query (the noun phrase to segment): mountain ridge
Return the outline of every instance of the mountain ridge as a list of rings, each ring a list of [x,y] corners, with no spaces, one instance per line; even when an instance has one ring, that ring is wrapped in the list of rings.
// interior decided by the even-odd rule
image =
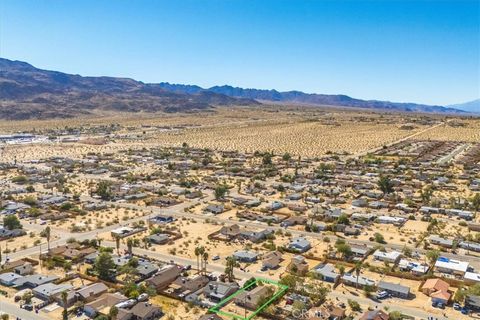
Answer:
[[[356,99],[343,94],[331,95],[290,91],[282,92],[275,90],[247,89],[224,85],[205,88],[195,85],[172,84],[167,82],[155,83],[145,83],[130,78],[101,76],[95,77],[39,69],[26,62],[0,58],[0,118],[14,120],[36,118],[65,118],[93,114],[97,111],[104,110],[127,112],[191,112],[211,109],[217,106],[258,106],[264,102],[298,103],[316,106],[330,106],[364,108],[364,109],[415,112],[465,114],[465,112],[452,108],[411,103],[400,103],[385,101]]]
[[[155,84],[148,84],[128,78],[110,77],[86,77],[54,71],[39,69],[25,62],[0,58],[0,118],[18,120],[34,118],[42,119],[51,118],[65,118],[93,114],[99,110],[127,112],[189,112],[201,110],[207,110],[219,105],[234,106],[234,105],[247,106],[260,105],[258,101],[241,98],[235,98],[213,92],[205,91],[190,94],[168,91]]]
[[[448,107],[454,108],[457,109],[478,114],[480,114],[480,99],[476,99],[474,100],[462,103],[450,105]]]
[[[198,92],[202,90],[210,91],[227,95],[233,97],[238,97],[265,101],[284,102],[329,106],[358,107],[356,108],[376,109],[402,111],[411,112],[448,113],[465,113],[464,111],[453,108],[435,105],[429,105],[413,103],[383,101],[377,100],[365,100],[353,98],[347,95],[341,94],[330,95],[326,94],[306,93],[296,90],[282,92],[274,89],[256,89],[248,88],[246,89],[227,85],[210,87],[205,89],[194,85],[172,84],[167,82],[163,82],[158,85],[176,92]]]

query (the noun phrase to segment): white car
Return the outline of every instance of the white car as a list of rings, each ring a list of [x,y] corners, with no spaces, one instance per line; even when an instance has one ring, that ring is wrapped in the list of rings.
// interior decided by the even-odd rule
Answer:
[[[141,294],[137,297],[137,301],[141,302],[143,301],[147,301],[149,299],[149,295],[147,293],[143,293]]]

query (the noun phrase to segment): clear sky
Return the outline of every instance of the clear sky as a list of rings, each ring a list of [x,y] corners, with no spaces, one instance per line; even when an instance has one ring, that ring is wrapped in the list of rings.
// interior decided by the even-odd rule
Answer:
[[[218,0],[165,1],[141,0],[86,0],[76,1],[0,0],[0,57],[25,61],[37,67],[84,75],[104,75],[129,77],[146,82],[168,82],[200,85],[204,87],[226,84],[235,86],[335,94],[340,93],[359,98],[414,102],[443,105],[468,101],[480,97],[480,1],[386,1]]]

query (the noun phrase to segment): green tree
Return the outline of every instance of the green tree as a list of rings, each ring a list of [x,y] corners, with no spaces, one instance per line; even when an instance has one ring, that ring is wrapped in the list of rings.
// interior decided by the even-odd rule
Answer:
[[[120,237],[117,235],[114,236],[116,245],[117,255],[120,255]]]
[[[424,204],[428,204],[430,201],[433,194],[433,190],[431,186],[426,186],[426,187],[422,189],[420,194],[422,199],[422,201]]]
[[[345,214],[341,214],[338,218],[337,223],[340,224],[349,225],[349,219],[347,215]]]
[[[111,306],[109,310],[109,315],[108,313],[110,320],[116,320],[118,315],[119,310],[118,309],[116,306]]]
[[[272,160],[273,154],[271,153],[267,152],[263,154],[262,159],[262,164],[265,165],[270,165],[272,164]]]
[[[106,280],[108,281],[112,280],[113,277],[115,273],[115,264],[111,255],[107,252],[101,252],[97,257],[95,261],[95,269],[100,279]]]
[[[471,202],[470,204],[472,208],[475,212],[478,212],[480,208],[480,193],[476,193],[471,199],[470,202]]]
[[[402,320],[404,316],[403,315],[401,312],[397,311],[393,311],[389,313],[389,320]]]
[[[380,189],[383,193],[385,195],[389,194],[393,192],[393,184],[390,178],[386,176],[380,176],[378,181],[377,183]]]
[[[16,215],[6,215],[3,219],[3,225],[6,229],[11,230],[18,229],[22,229],[22,225]]]
[[[374,238],[375,242],[383,244],[386,243],[383,235],[377,232],[377,233],[374,234]]]
[[[202,247],[198,246],[196,246],[194,250],[194,253],[196,257],[197,261],[197,270],[200,274],[201,273],[200,266],[200,262],[199,258],[201,254]]]
[[[223,199],[225,196],[228,190],[228,188],[224,185],[217,185],[214,191],[215,197],[218,200]]]
[[[130,239],[127,239],[127,245],[128,253],[131,257],[133,254],[133,246],[134,242],[132,238],[128,238]]]
[[[430,250],[426,252],[426,256],[431,265],[432,265],[437,261],[440,256],[440,251],[438,250]]]
[[[336,243],[335,246],[337,250],[337,252],[341,254],[342,258],[347,258],[351,256],[352,252],[350,245],[344,242],[338,242],[340,243]]]
[[[44,230],[44,234],[46,238],[47,242],[47,249],[49,253],[50,251],[50,244],[51,234],[51,230],[50,226],[47,226]]]
[[[110,182],[106,181],[100,181],[97,186],[97,188],[95,192],[98,195],[104,200],[110,200],[112,196],[111,186]]]
[[[61,298],[63,306],[62,319],[64,320],[68,320],[67,302],[68,295],[67,291],[62,291],[61,294]]]
[[[233,281],[234,279],[234,268],[238,266],[237,262],[235,257],[231,256],[230,256],[226,258],[226,262],[225,273],[229,279],[229,281]]]
[[[361,271],[361,270],[363,266],[361,262],[357,262],[356,264],[355,262],[354,272],[355,270],[356,278],[356,287],[358,290],[358,284],[359,278]]]
[[[209,258],[208,252],[204,252],[202,257],[203,259],[203,268],[205,275],[207,271],[208,256]]]
[[[352,311],[359,312],[362,310],[359,303],[358,302],[354,300],[348,299],[348,304],[352,310]]]
[[[291,155],[288,153],[286,153],[282,156],[282,160],[286,162],[289,162],[291,159]]]

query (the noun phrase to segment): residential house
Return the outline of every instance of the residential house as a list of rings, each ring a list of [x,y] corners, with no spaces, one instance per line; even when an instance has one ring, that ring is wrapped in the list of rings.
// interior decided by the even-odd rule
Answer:
[[[323,306],[319,307],[311,308],[308,312],[309,317],[308,320],[341,320],[345,318],[346,316],[346,310],[343,308],[331,305],[326,305],[328,306]]]
[[[216,281],[210,281],[204,289],[204,296],[213,301],[218,302],[228,297],[237,291],[238,291],[239,287],[237,283],[227,283]]]
[[[77,290],[76,291],[75,293],[78,299],[79,300],[85,303],[91,302],[92,301],[96,299],[101,295],[107,292],[108,291],[108,287],[103,283],[101,282],[97,282],[99,283],[93,283],[83,287]]]
[[[359,320],[389,320],[390,318],[389,314],[380,309],[378,310],[366,311],[360,318]]]
[[[209,204],[204,210],[205,212],[215,214],[215,215],[223,213],[225,210],[225,209],[224,205],[220,204]]]
[[[320,278],[324,281],[334,283],[339,279],[340,275],[339,273],[335,272],[335,267],[331,264],[327,263],[325,264],[321,264],[317,265],[312,271],[317,274],[318,274]]]
[[[392,295],[392,296],[401,298],[406,299],[409,297],[410,293],[410,289],[409,287],[398,284],[388,282],[384,281],[379,281],[379,282],[377,286],[378,290],[383,291],[385,291]]]
[[[466,241],[462,241],[459,243],[459,247],[468,251],[480,252],[480,244],[475,242]]]
[[[443,247],[448,248],[452,248],[454,244],[454,241],[450,239],[446,239],[442,237],[436,235],[432,235],[429,237],[429,241],[433,244]]]
[[[287,247],[289,249],[296,252],[303,253],[307,251],[311,248],[311,243],[304,237],[294,237],[290,242]]]
[[[153,234],[146,237],[149,242],[152,243],[162,245],[160,244],[165,244],[169,242],[169,236],[168,234],[160,233],[156,233],[158,234]]]
[[[139,302],[129,310],[123,309],[119,309],[119,313],[118,318],[119,320],[123,319],[134,320],[132,319],[139,320],[151,320],[160,319],[163,315],[162,309],[148,302]],[[124,313],[124,315],[121,314]]]
[[[451,259],[444,257],[439,257],[435,264],[435,271],[443,273],[452,274],[458,277],[463,277],[467,271],[469,267],[469,263],[468,262]]]
[[[32,289],[32,294],[33,292],[34,296],[45,301],[52,301],[55,296],[60,295],[63,291],[68,291],[73,288],[73,286],[69,284],[66,283],[62,284],[46,283],[41,285],[40,285]]]
[[[392,263],[397,263],[402,255],[400,252],[396,251],[385,252],[378,249],[373,254],[375,260],[377,260]]]
[[[276,269],[280,266],[280,262],[284,259],[282,259],[282,255],[283,254],[278,251],[272,251],[274,252],[269,252],[263,256],[262,261],[262,269]]]
[[[292,257],[291,261],[287,268],[289,271],[295,274],[300,275],[304,275],[308,272],[309,266],[304,257],[300,255],[295,255],[297,256]]]
[[[472,295],[467,295],[465,299],[465,307],[466,307],[477,312],[480,311],[480,296]]]
[[[197,291],[205,287],[209,282],[209,278],[203,275],[198,274],[192,277],[180,277],[175,280],[170,286],[174,293],[178,295],[180,298],[184,298],[189,294]]]
[[[13,286],[16,280],[23,277],[21,275],[11,272],[0,273],[0,284],[4,285],[5,286]]]
[[[136,272],[138,276],[142,279],[146,279],[156,274],[159,269],[158,265],[146,260],[139,260],[138,266],[136,268]]]
[[[421,289],[422,292],[432,298],[432,302],[439,303],[447,304],[451,298],[451,294],[449,291],[449,284],[441,279],[427,279]]]
[[[466,272],[464,278],[464,279],[465,284],[472,285],[476,285],[474,284],[480,283],[480,273],[470,272]]]
[[[41,285],[52,282],[58,279],[58,277],[57,276],[49,275],[31,274],[33,275],[22,276],[24,277],[19,278],[14,281],[13,286],[17,288],[24,288],[22,287],[34,288]]]
[[[420,276],[424,275],[428,272],[429,268],[427,264],[414,261],[412,261],[405,259],[400,259],[398,266],[400,270],[406,272],[410,272],[415,275]]]
[[[257,259],[259,255],[252,251],[240,250],[233,253],[233,258],[234,256],[236,260],[240,262],[255,262]]]
[[[104,293],[97,299],[84,305],[84,311],[87,316],[91,318],[95,318],[98,314],[108,314],[110,308],[124,301],[128,300],[128,298],[121,294],[117,292],[115,293]]]
[[[357,277],[358,276],[353,274],[347,273],[345,273],[342,277],[342,282],[346,285],[352,286],[356,286],[363,287],[367,286],[374,287],[376,282],[372,280],[360,275]]]
[[[181,273],[181,269],[175,265],[167,265],[159,270],[157,274],[150,278],[146,280],[147,285],[152,287],[157,290],[161,290],[165,288],[173,282]]]
[[[261,286],[258,286],[253,289],[249,291],[244,291],[237,295],[234,299],[235,304],[248,309],[253,310],[257,309],[262,298],[269,294],[269,287],[265,285]]]

